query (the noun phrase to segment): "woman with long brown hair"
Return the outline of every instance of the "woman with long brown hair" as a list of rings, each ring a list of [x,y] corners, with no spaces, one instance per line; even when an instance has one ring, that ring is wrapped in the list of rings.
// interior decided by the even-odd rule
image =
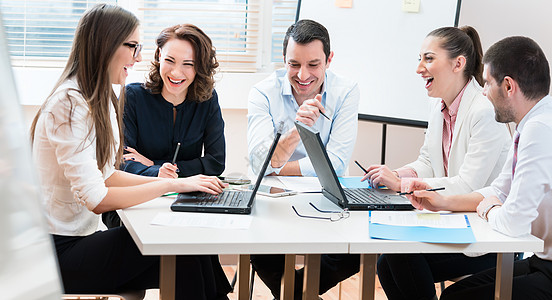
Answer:
[[[119,7],[102,4],[93,7],[85,13],[78,24],[72,49],[64,72],[50,95],[37,114],[32,124],[33,154],[41,179],[46,215],[54,241],[65,291],[71,293],[109,293],[131,290],[159,287],[159,256],[142,256],[126,229],[122,227],[97,232],[100,213],[128,207],[145,202],[168,192],[181,192],[200,191],[216,194],[221,192],[224,184],[214,177],[200,175],[182,179],[167,179],[140,176],[116,170],[115,166],[120,163],[124,151],[119,139],[122,135],[121,125],[124,93],[117,99],[111,84],[124,85],[128,69],[141,59],[141,49],[138,19],[131,13]],[[228,288],[227,279],[220,280],[213,268],[210,258],[202,256],[178,256],[177,261],[177,299],[225,299]]]

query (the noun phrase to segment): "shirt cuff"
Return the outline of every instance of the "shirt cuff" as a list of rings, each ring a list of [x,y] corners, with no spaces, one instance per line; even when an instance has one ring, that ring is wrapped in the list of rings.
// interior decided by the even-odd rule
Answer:
[[[494,196],[495,194],[492,188],[492,187],[489,186],[475,191],[473,192],[477,192],[481,194],[484,198],[487,198],[491,196]]]
[[[300,169],[301,175],[304,176],[312,177],[316,176],[316,173],[309,158],[307,157],[303,158],[298,160],[298,161]]]
[[[487,216],[487,220],[490,224],[494,223],[496,216],[496,215],[501,207],[502,206],[494,206],[489,212],[488,210]]]
[[[395,170],[394,170],[399,176],[399,178],[407,178],[412,177],[417,178],[418,176],[415,170],[409,167],[402,167]]]
[[[264,173],[266,174],[264,175],[270,174],[274,172],[277,175],[279,175],[282,169],[283,169],[287,162],[285,164],[280,167],[276,168],[272,167],[269,165],[267,169],[269,171]]]

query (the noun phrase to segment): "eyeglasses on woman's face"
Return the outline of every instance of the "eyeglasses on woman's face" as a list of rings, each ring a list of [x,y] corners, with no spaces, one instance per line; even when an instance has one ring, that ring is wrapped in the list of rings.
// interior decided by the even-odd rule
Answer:
[[[130,43],[126,42],[128,43],[123,43],[123,45],[134,49],[133,58],[137,58],[139,54],[140,54],[143,47],[143,44],[135,43]]]

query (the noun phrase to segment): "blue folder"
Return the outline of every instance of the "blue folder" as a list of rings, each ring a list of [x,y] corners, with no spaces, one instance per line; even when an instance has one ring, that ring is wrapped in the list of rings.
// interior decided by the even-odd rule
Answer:
[[[346,188],[371,188],[368,183],[368,180],[361,182],[362,177],[339,177],[338,179],[341,184]]]
[[[467,228],[439,228],[416,226],[399,226],[393,225],[375,224],[370,221],[369,224],[369,234],[371,238],[380,239],[411,241],[425,242],[430,243],[454,243],[461,244],[472,243],[476,241],[471,227],[466,216]]]

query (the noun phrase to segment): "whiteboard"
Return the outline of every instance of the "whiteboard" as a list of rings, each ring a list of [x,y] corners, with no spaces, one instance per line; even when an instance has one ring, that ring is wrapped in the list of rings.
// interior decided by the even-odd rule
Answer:
[[[421,44],[428,33],[434,29],[445,26],[454,26],[458,0],[421,0],[419,13],[402,12],[402,0],[353,0],[353,8],[339,8],[335,6],[335,0],[302,0],[299,19],[311,19],[321,23],[327,28],[330,34],[331,48],[335,55],[329,69],[359,83],[361,96],[358,114],[364,114],[420,121],[428,121],[430,107],[435,103],[428,98],[424,82],[416,72]]]

